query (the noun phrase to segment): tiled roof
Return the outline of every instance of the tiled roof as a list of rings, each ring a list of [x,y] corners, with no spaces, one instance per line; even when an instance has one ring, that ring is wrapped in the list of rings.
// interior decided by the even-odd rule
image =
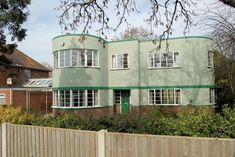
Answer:
[[[34,69],[46,71],[50,71],[50,70],[30,57],[25,54],[17,49],[15,49],[15,51],[11,54],[8,55],[8,54],[5,55],[7,59],[11,61],[12,62],[10,66],[14,66],[23,67],[31,69]]]

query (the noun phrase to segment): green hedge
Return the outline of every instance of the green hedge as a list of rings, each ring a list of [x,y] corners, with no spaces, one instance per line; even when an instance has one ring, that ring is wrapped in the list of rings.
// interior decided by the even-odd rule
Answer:
[[[67,128],[99,131],[97,130],[106,129],[113,132],[140,133],[166,135],[194,136],[207,137],[216,137],[235,138],[235,109],[225,107],[222,113],[215,113],[212,108],[206,107],[196,107],[183,110],[177,114],[173,114],[165,112],[164,113],[160,112],[158,108],[152,108],[147,115],[140,117],[136,115],[124,114],[120,114],[109,117],[104,116],[98,118],[90,116],[88,117],[81,117],[71,114],[66,114],[56,117],[48,115],[40,115],[33,113],[29,113],[25,112],[18,108],[11,108],[1,109],[0,114],[0,122],[9,122],[14,123],[41,126],[54,127]]]

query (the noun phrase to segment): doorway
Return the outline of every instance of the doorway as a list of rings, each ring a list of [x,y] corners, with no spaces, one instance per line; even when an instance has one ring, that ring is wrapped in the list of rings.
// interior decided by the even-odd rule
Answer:
[[[118,104],[120,107],[120,113],[128,113],[130,109],[130,90],[114,90],[114,100],[115,108]]]

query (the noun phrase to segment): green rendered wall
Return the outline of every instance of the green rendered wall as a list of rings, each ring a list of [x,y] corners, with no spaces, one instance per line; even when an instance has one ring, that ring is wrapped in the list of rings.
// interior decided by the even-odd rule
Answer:
[[[83,38],[79,35],[71,35],[59,36],[53,39],[53,52],[64,49],[74,49],[78,48],[85,49],[94,49],[99,51],[99,68],[81,67],[70,67],[54,69],[53,72],[53,89],[85,89],[87,88],[100,90],[100,105],[102,106],[113,105],[113,89],[131,89],[131,104],[135,106],[148,104],[148,89],[153,88],[182,88],[182,104],[185,105],[191,103],[205,105],[209,104],[209,88],[214,86],[214,73],[213,68],[208,68],[208,50],[211,50],[212,41],[208,38],[204,37],[177,38],[169,40],[169,51],[176,51],[180,52],[180,61],[181,67],[177,68],[148,69],[147,62],[147,54],[158,46],[158,42],[154,45],[152,41],[140,41],[136,40],[112,42],[108,42],[95,36],[87,35]],[[111,69],[112,63],[112,54],[119,54],[122,53],[128,53],[129,57],[129,68],[121,70]],[[165,42],[162,42],[162,48],[159,52],[166,52]],[[64,46],[62,46],[62,42],[64,42]]]

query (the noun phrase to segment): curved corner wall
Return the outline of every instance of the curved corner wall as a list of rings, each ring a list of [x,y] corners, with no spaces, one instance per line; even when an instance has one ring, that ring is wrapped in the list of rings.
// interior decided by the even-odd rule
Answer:
[[[53,89],[67,87],[82,87],[103,86],[108,86],[108,81],[107,60],[108,62],[107,53],[107,45],[106,41],[100,38],[94,36],[90,36],[86,35],[86,36],[81,35],[67,34],[69,35],[64,35],[56,37],[52,40],[52,44],[53,56],[58,55],[58,60],[53,71]],[[75,61],[78,57],[79,59],[77,62]]]

